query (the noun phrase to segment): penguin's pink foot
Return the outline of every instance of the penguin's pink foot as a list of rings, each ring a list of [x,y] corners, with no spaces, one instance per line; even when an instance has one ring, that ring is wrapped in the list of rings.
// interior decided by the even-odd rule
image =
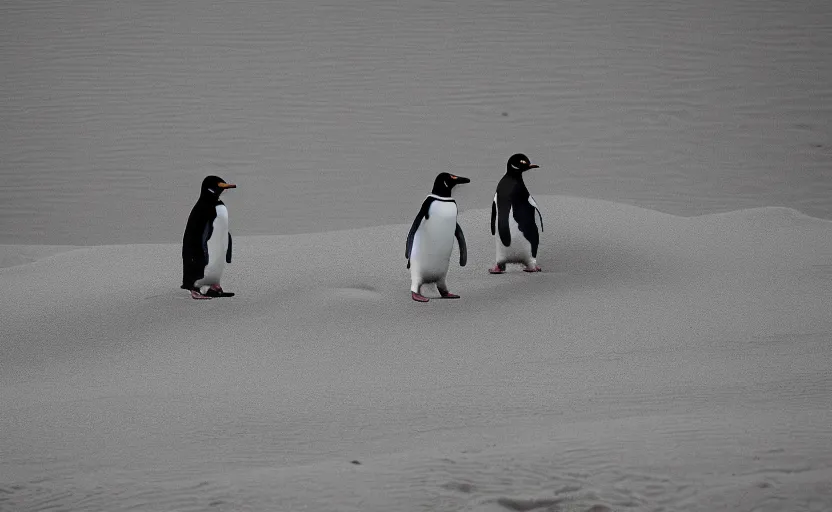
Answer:
[[[496,265],[487,271],[491,274],[501,274],[505,273],[505,267],[501,267],[500,265]]]
[[[210,300],[212,297],[205,295],[201,294],[199,291],[195,290],[191,290],[191,296],[193,299],[200,300]]]
[[[537,266],[533,267],[527,267],[523,269],[525,273],[526,272],[532,273],[536,272],[540,272],[542,271],[541,267]]]
[[[429,299],[416,292],[411,292],[411,296],[414,301],[421,302],[427,302],[430,300]]]
[[[440,290],[440,294],[442,298],[449,299],[455,299],[460,298],[460,296],[455,294],[448,291],[444,291]]]

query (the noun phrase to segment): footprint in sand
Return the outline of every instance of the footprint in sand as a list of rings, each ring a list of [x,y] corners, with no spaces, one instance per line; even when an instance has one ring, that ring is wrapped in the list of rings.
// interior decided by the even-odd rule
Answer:
[[[333,295],[338,298],[342,298],[358,300],[378,300],[382,298],[382,294],[371,287],[358,285],[360,286],[337,288],[333,290]]]

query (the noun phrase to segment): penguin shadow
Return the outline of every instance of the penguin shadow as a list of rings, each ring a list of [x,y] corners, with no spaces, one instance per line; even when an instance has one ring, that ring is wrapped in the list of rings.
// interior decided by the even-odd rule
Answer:
[[[166,299],[172,302],[186,301],[195,303],[200,301],[194,301],[187,291],[178,288],[160,293],[144,296],[142,299],[143,301],[166,302]]]

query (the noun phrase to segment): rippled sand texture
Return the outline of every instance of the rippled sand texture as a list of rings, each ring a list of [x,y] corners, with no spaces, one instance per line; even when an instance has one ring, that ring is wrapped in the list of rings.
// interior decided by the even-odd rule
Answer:
[[[618,511],[832,511],[832,351],[832,223],[782,208],[763,208],[689,219],[623,205],[576,198],[538,196],[547,223],[539,260],[545,272],[531,276],[514,267],[504,276],[488,275],[494,243],[487,230],[489,210],[468,210],[459,219],[468,240],[469,266],[452,265],[448,284],[463,298],[418,304],[410,300],[403,250],[408,224],[315,234],[237,238],[235,260],[224,276],[224,287],[239,294],[228,300],[195,301],[179,288],[178,245],[126,245],[75,249],[0,270],[3,333],[0,348],[0,511],[361,511],[591,512]]]
[[[410,214],[401,207],[439,171],[449,169],[474,179],[467,196],[470,207],[486,207],[509,154],[522,150],[545,168],[532,179],[537,194],[566,194],[612,199],[684,215],[781,204],[831,219],[832,4],[826,0],[730,0],[723,2],[604,0],[552,2],[444,1],[162,2],[10,1],[0,4],[0,178],[5,192],[0,207],[0,242],[74,245],[177,241],[201,177],[212,172],[238,183],[237,234],[284,234],[408,222]]]

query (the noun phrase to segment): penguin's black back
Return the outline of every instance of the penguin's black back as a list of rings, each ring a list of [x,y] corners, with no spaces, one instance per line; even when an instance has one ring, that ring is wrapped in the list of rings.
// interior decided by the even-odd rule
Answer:
[[[511,213],[524,237],[530,242],[533,256],[536,256],[539,243],[539,233],[535,218],[536,211],[534,206],[529,202],[530,194],[520,174],[508,173],[502,177],[496,189],[497,200],[497,207],[499,214],[497,220],[497,228],[503,245],[507,246],[511,244],[508,216],[510,207]]]
[[[183,282],[181,287],[185,289],[192,289],[195,281],[204,277],[204,269],[208,262],[208,256],[207,241],[211,236],[215,219],[217,215],[216,207],[224,203],[217,197],[202,195],[190,212],[183,237],[182,255],[183,261]]]

